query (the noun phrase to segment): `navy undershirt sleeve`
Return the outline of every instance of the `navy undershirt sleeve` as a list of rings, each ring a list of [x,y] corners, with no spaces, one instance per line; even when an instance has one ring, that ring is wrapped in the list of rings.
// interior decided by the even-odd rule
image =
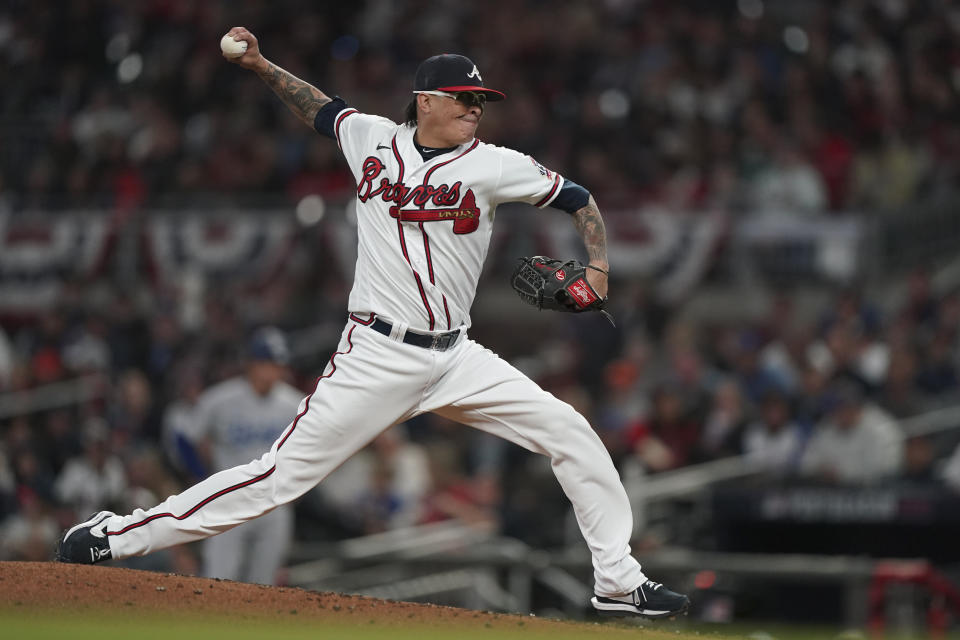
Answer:
[[[334,96],[330,102],[326,104],[320,109],[315,117],[314,126],[317,132],[332,139],[337,139],[334,128],[337,115],[348,106],[344,100],[338,96]]]
[[[574,182],[565,178],[563,186],[555,198],[550,204],[550,207],[557,208],[571,214],[582,208],[588,204],[590,194],[585,188]]]

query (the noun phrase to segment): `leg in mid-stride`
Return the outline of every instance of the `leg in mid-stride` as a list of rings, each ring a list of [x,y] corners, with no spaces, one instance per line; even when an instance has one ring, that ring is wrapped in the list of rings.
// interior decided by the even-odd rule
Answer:
[[[595,595],[590,602],[601,615],[667,618],[684,613],[689,608],[689,598],[649,579],[631,553],[629,544],[633,522],[629,501],[611,457],[585,418],[568,405],[542,389],[513,366],[471,339],[450,351],[446,362],[442,359],[444,385],[431,388],[425,396],[424,407],[448,418],[501,437],[532,451],[549,457],[556,478],[573,507],[576,519],[593,557]]]
[[[380,364],[391,360],[391,342],[371,330],[355,331],[357,325],[348,323],[338,348],[310,396],[303,400],[298,415],[266,454],[252,462],[216,473],[148,510],[138,509],[126,516],[102,511],[67,530],[61,538],[56,557],[61,562],[92,564],[107,560],[141,556],[176,545],[212,537],[265,514],[303,495],[379,433],[410,413],[404,398],[415,398],[431,370],[423,364],[429,360],[429,350],[415,353],[421,359],[405,369],[385,370]],[[349,395],[351,402],[340,401]]]

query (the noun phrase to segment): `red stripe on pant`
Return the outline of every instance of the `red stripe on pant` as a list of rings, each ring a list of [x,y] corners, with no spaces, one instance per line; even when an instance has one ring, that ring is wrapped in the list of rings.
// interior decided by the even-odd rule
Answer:
[[[111,536],[120,535],[145,525],[157,519],[170,517],[179,520],[183,520],[191,516],[204,506],[218,498],[248,486],[252,485],[269,477],[276,471],[276,464],[267,471],[255,477],[223,489],[203,499],[184,513],[178,516],[172,513],[155,514],[137,523],[132,524],[117,531],[105,531],[106,535]],[[319,377],[317,381],[317,386],[324,379],[330,378],[336,371],[335,356],[351,353],[353,346],[351,338],[355,326],[352,326],[347,335],[348,349],[343,352],[335,352],[331,357],[329,362],[332,368],[329,373]],[[309,404],[317,388],[316,385],[314,391],[307,397],[303,411],[296,416],[290,428],[277,445],[278,451],[292,434],[296,428],[299,421],[309,410]]]

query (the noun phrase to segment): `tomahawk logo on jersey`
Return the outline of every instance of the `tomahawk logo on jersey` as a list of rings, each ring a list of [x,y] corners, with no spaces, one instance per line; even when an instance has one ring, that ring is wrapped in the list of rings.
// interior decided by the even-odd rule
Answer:
[[[505,202],[524,202],[541,208],[550,204],[563,186],[565,180],[522,153],[473,140],[424,160],[414,143],[415,128],[395,123],[386,118],[364,114],[336,99],[324,108],[339,110],[332,122],[333,133],[357,182],[357,210],[359,245],[355,283],[349,299],[349,311],[359,314],[375,312],[389,320],[403,322],[416,331],[445,331],[470,326],[469,313],[489,243],[496,207]]]

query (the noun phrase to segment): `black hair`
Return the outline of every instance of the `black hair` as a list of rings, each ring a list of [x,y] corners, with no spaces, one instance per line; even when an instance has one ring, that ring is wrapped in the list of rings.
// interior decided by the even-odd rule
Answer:
[[[417,125],[417,98],[415,94],[404,110],[404,121],[406,125],[413,127]]]

